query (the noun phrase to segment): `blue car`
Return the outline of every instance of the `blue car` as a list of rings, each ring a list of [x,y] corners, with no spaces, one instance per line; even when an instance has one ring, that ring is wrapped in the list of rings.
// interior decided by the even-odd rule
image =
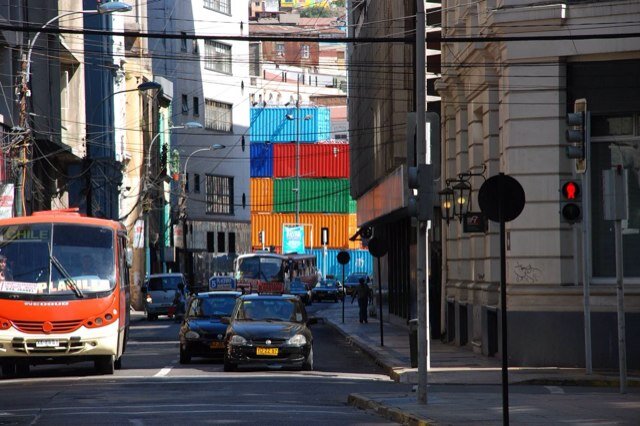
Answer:
[[[299,280],[293,280],[290,285],[289,292],[290,294],[298,296],[302,302],[306,305],[310,305],[312,302],[312,296],[311,292],[305,283]]]
[[[234,291],[215,291],[195,294],[190,298],[186,314],[182,322],[179,333],[180,347],[180,364],[187,364],[191,362],[191,358],[195,356],[213,358],[223,358],[225,350],[224,338],[227,326],[221,321],[223,317],[229,317],[233,310],[236,300],[242,293]]]

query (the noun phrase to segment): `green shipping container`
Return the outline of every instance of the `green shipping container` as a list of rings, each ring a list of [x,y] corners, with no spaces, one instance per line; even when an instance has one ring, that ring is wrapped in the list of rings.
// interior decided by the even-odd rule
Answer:
[[[300,179],[300,213],[349,213],[353,208],[351,204],[350,189],[350,184],[348,179]],[[296,211],[296,201],[294,188],[296,187],[296,178],[288,178],[286,179],[275,179],[273,187],[273,211],[279,213],[290,213]]]

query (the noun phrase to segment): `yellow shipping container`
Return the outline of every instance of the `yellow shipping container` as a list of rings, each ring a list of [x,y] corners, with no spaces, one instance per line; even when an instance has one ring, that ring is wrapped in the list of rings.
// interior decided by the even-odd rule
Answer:
[[[356,214],[325,214],[321,213],[313,214],[300,214],[300,222],[305,226],[305,248],[321,248],[321,228],[329,228],[329,241],[328,248],[332,249],[361,248],[359,241],[349,241],[349,237],[357,231]],[[295,214],[279,214],[251,213],[251,239],[253,247],[261,247],[263,243],[265,247],[274,246],[279,249],[282,245],[282,228],[284,224],[295,224]],[[260,231],[264,231],[264,242],[260,242],[259,237]]]
[[[269,178],[250,178],[250,212],[271,212],[273,209],[273,180]]]

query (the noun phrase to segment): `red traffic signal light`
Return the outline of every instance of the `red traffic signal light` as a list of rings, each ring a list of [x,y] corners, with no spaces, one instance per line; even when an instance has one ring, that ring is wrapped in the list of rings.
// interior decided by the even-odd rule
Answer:
[[[580,199],[580,195],[581,190],[579,184],[574,181],[568,181],[563,184],[562,189],[562,195],[565,200],[571,200],[575,201]]]
[[[563,222],[564,221],[572,224],[581,221],[582,217],[581,194],[581,184],[577,181],[573,180],[569,180],[562,183],[561,188],[561,205],[560,211]]]

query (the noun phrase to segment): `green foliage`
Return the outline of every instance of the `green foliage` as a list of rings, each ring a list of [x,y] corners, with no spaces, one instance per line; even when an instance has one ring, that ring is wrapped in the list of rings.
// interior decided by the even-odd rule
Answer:
[[[312,6],[305,8],[300,11],[300,16],[306,18],[328,17],[332,17],[330,10],[326,8],[319,6]]]

